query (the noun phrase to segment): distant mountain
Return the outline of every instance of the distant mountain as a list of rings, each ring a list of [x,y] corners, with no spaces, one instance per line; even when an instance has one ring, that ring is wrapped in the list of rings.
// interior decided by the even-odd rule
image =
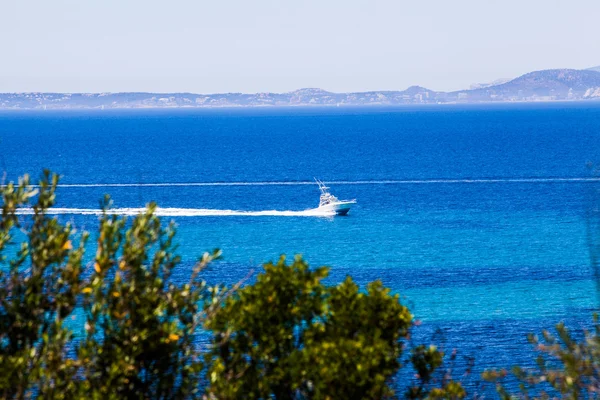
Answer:
[[[490,100],[497,101],[541,101],[564,100],[579,100],[600,97],[600,72],[589,70],[557,69],[531,72],[505,83],[487,88],[468,91],[466,98],[472,101],[486,101]]]
[[[145,93],[0,93],[0,109],[104,109],[127,108],[177,108],[230,107],[289,106],[318,106],[385,105],[452,103],[552,101],[600,99],[600,72],[600,67],[586,70],[558,69],[531,72],[512,80],[481,84],[469,90],[450,92],[437,92],[418,86],[412,86],[402,91],[379,91],[340,93],[335,93],[316,88],[307,88],[285,93],[262,93],[250,94],[234,93],[212,94],[173,93],[169,94]]]
[[[382,91],[347,93],[333,93],[321,89],[307,88],[285,93],[267,93],[245,94],[240,93],[208,94],[173,93],[169,94],[147,93],[107,93],[98,94],[32,93],[12,93],[0,94],[0,109],[53,109],[128,108],[231,107],[286,106],[323,106],[415,104],[435,102],[438,93],[424,88],[413,86],[404,91]]]
[[[599,72],[600,72],[600,66],[595,66],[597,67],[593,67],[586,69],[589,70]]]

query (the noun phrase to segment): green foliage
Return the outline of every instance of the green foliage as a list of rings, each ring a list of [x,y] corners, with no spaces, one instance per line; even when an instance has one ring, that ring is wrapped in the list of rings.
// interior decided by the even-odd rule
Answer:
[[[72,336],[64,326],[65,318],[70,315],[76,304],[76,294],[80,289],[83,251],[87,235],[83,235],[77,248],[73,249],[70,238],[73,232],[71,225],[62,226],[54,219],[48,218],[44,212],[54,204],[58,176],[46,172],[40,182],[39,192],[32,187],[26,175],[16,186],[12,183],[2,188],[2,219],[0,223],[0,253],[4,262],[0,274],[0,394],[6,398],[23,398],[34,381],[40,394],[51,396],[56,392],[65,392],[74,388],[70,378],[76,372],[72,360],[65,359],[65,346]],[[20,226],[17,210],[37,194],[37,201],[33,206],[32,224],[27,231],[28,241],[21,244],[15,258],[9,261],[7,272],[4,251],[13,239],[14,230]]]
[[[530,334],[529,340],[539,354],[536,360],[537,368],[525,369],[521,367],[514,367],[512,372],[520,382],[520,393],[512,393],[503,385],[503,381],[507,374],[504,370],[485,371],[484,378],[489,381],[496,383],[499,394],[505,399],[516,398],[534,398],[545,399],[558,397],[568,399],[596,398],[600,392],[600,327],[597,316],[594,316],[594,324],[593,331],[585,331],[583,340],[577,341],[562,322],[556,326],[556,336],[544,330],[541,338]]]
[[[410,387],[405,396],[410,399],[461,399],[466,397],[466,392],[460,383],[452,380],[451,371],[446,371],[439,384],[435,378],[435,373],[444,364],[444,353],[439,350],[436,346],[431,345],[429,346],[420,345],[411,350],[411,362],[417,374],[419,381],[419,385]],[[451,355],[451,361],[454,361],[455,353]]]
[[[28,177],[24,177],[17,186],[11,183],[2,188],[2,218],[0,222],[0,255],[4,262],[0,275],[0,397],[5,398],[23,398],[35,395],[47,398],[91,397],[96,398],[184,398],[199,397],[199,383],[202,364],[193,340],[206,312],[205,301],[213,297],[199,276],[200,271],[219,254],[206,254],[195,267],[187,284],[178,286],[169,281],[170,274],[180,261],[173,243],[175,229],[173,225],[163,228],[160,221],[153,213],[155,205],[131,220],[107,214],[108,198],[103,204],[105,212],[100,221],[96,254],[87,269],[83,262],[87,233],[82,234],[77,246],[73,247],[74,230],[69,224],[63,225],[45,213],[54,203],[58,177],[46,172],[39,183],[39,191],[30,185]],[[73,333],[64,326],[67,318],[76,318],[75,307],[82,309],[85,315],[85,332],[80,340],[75,340]],[[27,231],[27,241],[22,243],[14,258],[7,262],[6,251],[13,247],[14,233],[19,227]],[[32,214],[31,226],[21,227],[18,209],[27,205],[37,195],[34,205],[21,211]],[[67,348],[76,348],[76,354],[69,354]]]
[[[180,261],[173,244],[175,229],[173,223],[162,229],[159,218],[154,215],[155,205],[151,204],[145,212],[134,218],[129,229],[125,230],[127,220],[106,214],[101,217],[97,252],[93,272],[85,288],[83,306],[86,316],[86,336],[79,348],[78,358],[83,361],[84,389],[104,398],[114,397],[161,398],[189,397],[199,390],[198,383],[202,366],[193,343],[194,336],[201,321],[202,302],[208,295],[204,281],[198,279],[200,270],[215,256],[206,255],[195,267],[187,284],[178,286],[169,281],[172,271]],[[104,204],[106,210],[109,201]]]
[[[413,319],[408,309],[400,304],[398,295],[393,295],[378,282],[371,283],[364,294],[349,277],[338,286],[328,287],[321,282],[327,275],[327,268],[310,269],[299,256],[288,266],[282,256],[277,264],[265,264],[263,273],[258,275],[255,284],[246,286],[227,299],[224,306],[208,319],[207,327],[214,332],[214,344],[209,375],[211,383],[209,391],[218,398],[270,398],[287,399],[300,397],[309,398],[381,398],[394,394],[388,382],[400,366],[398,361],[402,351],[402,339],[406,338]]]
[[[314,395],[318,398],[379,398],[392,395],[392,391],[388,381],[397,371],[400,366],[399,361],[402,351],[402,340],[407,337],[412,320],[412,316],[406,307],[400,304],[398,295],[391,295],[389,289],[383,287],[379,280],[368,284],[366,293],[360,293],[357,285],[349,277],[338,286],[327,288],[328,294],[325,314],[306,332],[302,363],[308,382],[312,383]]]

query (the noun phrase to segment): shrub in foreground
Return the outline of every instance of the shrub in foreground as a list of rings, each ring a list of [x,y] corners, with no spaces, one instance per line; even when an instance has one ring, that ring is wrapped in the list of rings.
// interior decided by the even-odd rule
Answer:
[[[154,213],[154,204],[130,221],[107,213],[108,199],[103,204],[105,211],[100,220],[96,250],[89,263],[83,263],[88,233],[77,234],[70,224],[63,225],[46,213],[54,203],[58,177],[46,172],[37,187],[30,185],[28,177],[2,187],[2,212],[0,223],[0,397],[5,398],[41,397],[46,398],[188,398],[200,395],[201,358],[193,341],[207,309],[206,302],[214,297],[199,276],[200,270],[218,254],[206,254],[190,273],[189,282],[178,286],[168,278],[179,261],[173,241],[175,230],[173,224],[164,228]],[[67,325],[84,327],[76,337]],[[31,214],[31,218],[24,218],[22,214]],[[14,243],[23,236],[23,243]]]
[[[210,392],[218,398],[268,398],[272,395],[279,399],[303,397],[328,398],[379,398],[393,394],[388,380],[397,372],[402,351],[402,339],[406,338],[412,322],[412,317],[407,308],[400,304],[398,295],[392,295],[378,281],[371,284],[363,294],[349,277],[338,286],[327,287],[320,281],[327,276],[327,268],[310,269],[301,258],[296,258],[291,265],[286,265],[283,256],[277,264],[266,264],[264,273],[258,275],[256,283],[245,287],[226,300],[224,305],[208,320],[207,327],[215,333],[209,374],[211,382]]]
[[[213,343],[207,358],[209,381],[208,392],[212,397],[222,399],[246,398],[259,399],[377,399],[397,396],[394,388],[403,385],[392,380],[401,366],[400,361],[413,324],[413,318],[408,309],[400,301],[399,295],[393,294],[378,281],[370,283],[364,292],[349,277],[337,286],[327,286],[322,281],[329,274],[326,267],[312,269],[298,256],[288,265],[283,255],[277,263],[264,264],[264,271],[256,277],[256,282],[236,291],[207,320],[206,327],[213,332]],[[410,360],[418,375],[418,383],[407,391],[408,398],[461,398],[466,395],[461,385],[449,378],[435,379],[434,374],[442,365],[444,354],[433,346],[417,346],[411,353]]]
[[[521,398],[526,399],[534,398],[543,399],[557,398],[572,399],[590,399],[600,397],[600,327],[597,316],[594,316],[594,323],[592,331],[584,331],[583,338],[577,340],[562,322],[556,326],[556,335],[544,330],[541,338],[530,334],[529,339],[538,355],[535,368],[513,367],[512,373],[520,383],[518,392],[510,389],[504,383],[508,373],[504,370],[487,371],[483,374],[485,379],[496,383],[498,392],[503,399]]]

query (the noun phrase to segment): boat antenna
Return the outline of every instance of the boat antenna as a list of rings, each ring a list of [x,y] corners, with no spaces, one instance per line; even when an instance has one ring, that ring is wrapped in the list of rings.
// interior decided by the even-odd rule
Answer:
[[[321,191],[325,191],[329,188],[324,184],[324,182],[316,178],[314,178],[314,179],[318,185],[321,190]]]

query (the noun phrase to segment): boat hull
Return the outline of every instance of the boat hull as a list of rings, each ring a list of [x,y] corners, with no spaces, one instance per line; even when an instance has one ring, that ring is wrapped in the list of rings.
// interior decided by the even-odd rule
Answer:
[[[355,201],[345,201],[343,202],[333,203],[323,206],[319,207],[319,209],[321,209],[325,211],[328,211],[338,216],[343,216],[347,215],[350,210],[351,206],[351,205],[355,204]]]
[[[340,216],[344,216],[347,215],[350,209],[350,207],[348,206],[346,207],[341,207],[337,209],[336,210],[336,215]]]

